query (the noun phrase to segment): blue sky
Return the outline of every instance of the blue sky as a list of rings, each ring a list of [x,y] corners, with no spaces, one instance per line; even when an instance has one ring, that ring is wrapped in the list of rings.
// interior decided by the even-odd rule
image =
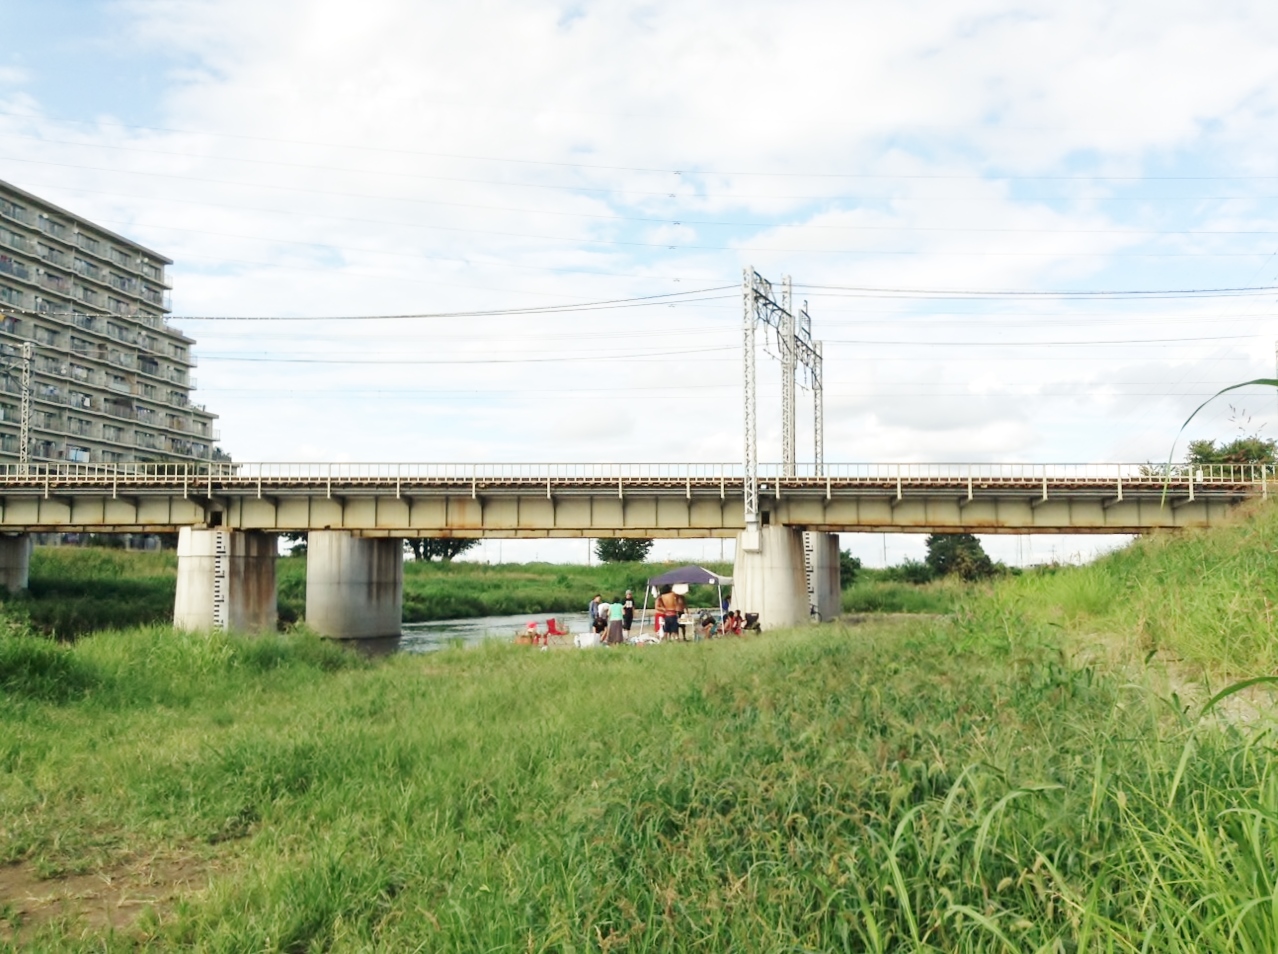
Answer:
[[[739,460],[739,302],[733,289],[745,264],[800,283],[827,349],[827,460],[1157,460],[1188,410],[1219,386],[1274,370],[1274,293],[1219,299],[865,295],[844,288],[1036,292],[1209,288],[1278,284],[1278,7],[1253,3],[746,3],[424,3],[376,0],[355,7],[330,1],[9,2],[0,71],[0,176],[169,254],[178,324],[199,339],[201,396],[220,416],[224,445],[240,460]],[[358,316],[512,308],[697,291],[675,305],[528,316],[370,321],[205,321],[200,316]],[[1235,399],[1242,428],[1278,432],[1278,401],[1260,392]],[[763,363],[763,457],[779,455],[775,365]],[[1225,402],[1202,419],[1201,436],[1231,437],[1241,424]],[[1036,541],[1034,554],[1088,552],[1094,541]],[[890,540],[889,560],[921,544]],[[853,543],[881,560],[881,540]]]

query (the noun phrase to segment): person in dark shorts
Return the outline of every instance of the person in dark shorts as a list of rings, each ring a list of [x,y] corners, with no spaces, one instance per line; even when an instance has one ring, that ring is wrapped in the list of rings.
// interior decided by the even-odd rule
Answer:
[[[662,632],[665,638],[670,638],[679,635],[679,608],[680,598],[672,592],[672,587],[668,584],[662,587],[662,591],[656,603],[655,611],[660,615],[662,622]]]
[[[622,628],[626,636],[629,637],[634,618],[635,606],[633,594],[632,590],[627,590],[622,604]]]
[[[609,604],[601,602],[597,608],[596,614],[594,617],[592,627],[595,633],[600,635],[601,639],[607,627],[609,619]]]

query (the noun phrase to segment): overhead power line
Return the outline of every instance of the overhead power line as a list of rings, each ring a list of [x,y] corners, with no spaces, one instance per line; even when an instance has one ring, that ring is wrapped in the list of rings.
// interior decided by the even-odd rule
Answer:
[[[649,306],[660,304],[721,300],[723,296],[689,298],[683,297],[736,288],[734,286],[720,286],[694,291],[658,294],[639,297],[547,306],[529,306],[516,308],[461,311],[449,311],[400,314],[307,316],[254,315],[246,316],[170,315],[170,320],[194,321],[358,321],[424,319],[468,317],[492,317],[549,314]]]
[[[1211,288],[1168,290],[1010,290],[890,288],[826,285],[796,285],[797,288],[820,292],[838,292],[843,294],[831,297],[858,297],[952,299],[1034,299],[1143,300],[1209,298],[1248,296],[1278,292],[1278,287],[1274,285],[1227,288]]]
[[[984,173],[907,173],[786,171],[756,170],[752,171],[706,169],[690,163],[677,166],[646,166],[573,162],[406,149],[312,140],[301,140],[123,123],[101,120],[83,120],[41,116],[21,112],[0,110],[0,115],[31,120],[46,120],[58,123],[141,130],[242,141],[331,148],[360,152],[587,170],[654,173],[677,176],[733,176],[771,178],[821,178],[863,180],[903,180],[1104,181],[1250,181],[1278,179],[1278,175],[1208,175],[1008,174],[991,171]],[[51,140],[45,137],[10,133],[14,137],[60,144],[81,145],[221,160],[252,161],[223,156],[209,156],[78,141]],[[311,166],[326,171],[333,167]]]

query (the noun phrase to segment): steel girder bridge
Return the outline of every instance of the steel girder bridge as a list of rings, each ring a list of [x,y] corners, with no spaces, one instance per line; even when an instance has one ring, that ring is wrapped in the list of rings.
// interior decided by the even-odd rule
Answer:
[[[734,537],[746,527],[747,481],[742,464],[402,463],[252,463],[92,465],[36,462],[0,466],[0,532],[172,532],[183,527],[268,531],[348,530],[360,536],[465,537]],[[963,463],[803,464],[758,464],[758,518],[761,524],[831,532],[1128,533],[1213,525],[1241,500],[1268,497],[1276,476],[1273,465],[1226,465]]]

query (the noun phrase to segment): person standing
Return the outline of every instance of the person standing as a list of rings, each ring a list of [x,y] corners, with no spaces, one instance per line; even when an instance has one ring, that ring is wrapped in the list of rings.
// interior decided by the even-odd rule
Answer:
[[[662,587],[662,591],[655,604],[655,613],[661,617],[661,631],[664,639],[671,639],[679,634],[679,597],[673,593],[671,585],[667,584]]]
[[[599,608],[601,604],[601,593],[596,593],[590,602],[588,609],[589,618],[588,622],[588,626],[591,630],[595,630],[595,624],[599,614]]]
[[[623,629],[624,623],[624,608],[620,602],[614,602],[608,606],[608,621],[605,642],[609,645],[620,645],[624,639]]]
[[[622,605],[622,628],[626,638],[629,638],[634,618],[635,606],[634,598],[632,590],[627,590]]]

